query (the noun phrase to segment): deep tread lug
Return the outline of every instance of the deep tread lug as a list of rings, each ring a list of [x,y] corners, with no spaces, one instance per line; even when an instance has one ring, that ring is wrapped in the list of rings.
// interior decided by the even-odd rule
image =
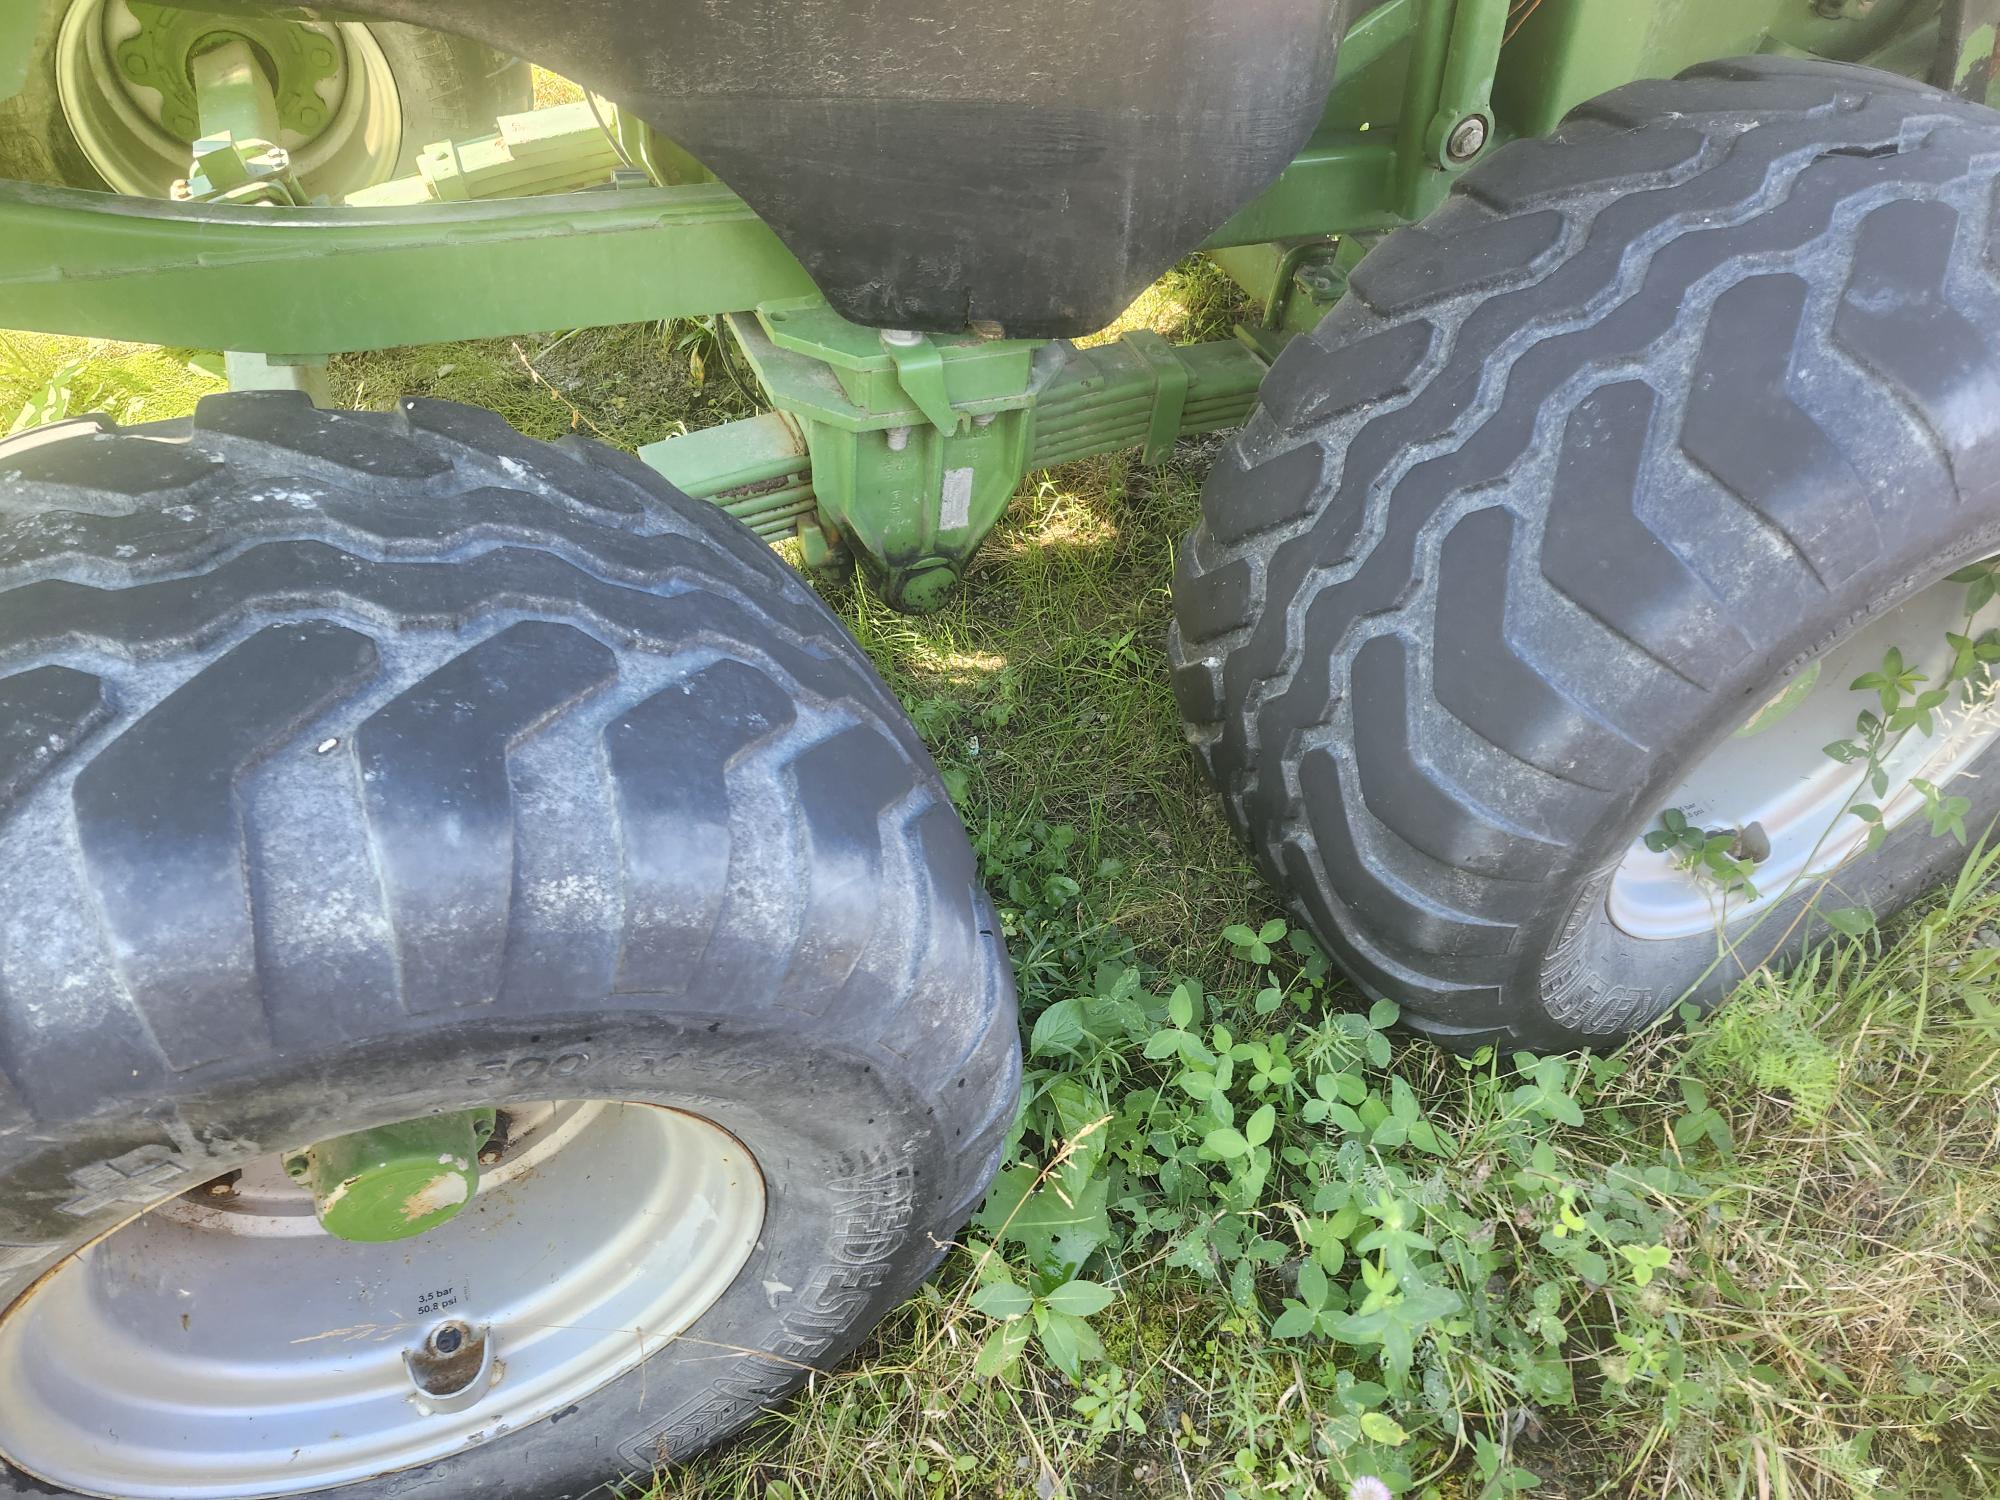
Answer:
[[[375,644],[366,635],[328,621],[266,627],[209,665],[108,743],[77,776],[73,792],[79,840],[95,894],[112,932],[127,991],[169,1064],[178,1070],[241,1053],[268,1039],[251,911],[253,893],[235,788],[259,762],[291,745],[306,722],[368,681],[379,663]],[[175,880],[169,891],[159,885],[157,858],[161,849],[173,849]]]
[[[51,665],[0,679],[0,815],[112,716],[102,679],[68,667]]]

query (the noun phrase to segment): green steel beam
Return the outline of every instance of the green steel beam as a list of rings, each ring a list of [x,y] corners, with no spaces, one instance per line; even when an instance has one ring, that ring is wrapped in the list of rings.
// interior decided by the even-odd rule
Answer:
[[[345,195],[345,206],[375,208],[522,197],[602,186],[609,182],[624,158],[587,100],[499,118],[495,133],[470,140],[431,143],[417,156],[415,174]]]
[[[1314,141],[1285,169],[1277,182],[1209,237],[1202,248],[1211,249],[1323,234],[1390,229],[1406,221],[1394,206],[1396,147],[1392,131],[1370,131]]]
[[[1337,88],[1380,62],[1399,43],[1408,37],[1415,24],[1419,0],[1386,0],[1352,23],[1342,38],[1336,66],[1335,84]]]
[[[734,194],[716,184],[380,210],[267,207],[252,209],[149,201],[0,181],[0,321],[10,328],[286,355],[318,354],[725,312],[815,291],[810,278],[772,232]]]

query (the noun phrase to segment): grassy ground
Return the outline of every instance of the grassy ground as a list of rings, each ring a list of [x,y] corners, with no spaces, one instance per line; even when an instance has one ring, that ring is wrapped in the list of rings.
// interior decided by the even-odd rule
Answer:
[[[1283,1496],[1407,1494],[1744,1497],[1989,1495],[2000,1472],[2000,1298],[1994,1250],[2000,1195],[2000,899],[1990,855],[1894,928],[1827,951],[1790,977],[1759,976],[1715,1020],[1605,1058],[1452,1060],[1388,1030],[1394,1007],[1370,1007],[1334,979],[1246,866],[1182,748],[1162,655],[1172,551],[1192,519],[1212,444],[1191,441],[1157,471],[1114,456],[1031,477],[950,608],[922,621],[896,615],[859,584],[832,601],[908,704],[952,783],[1009,926],[1030,1046],[1029,1097],[1013,1162],[959,1255],[847,1365],[729,1447],[659,1481],[661,1495],[818,1500],[850,1496]],[[378,407],[409,391],[479,402],[541,437],[582,430],[628,447],[752,409],[731,359],[699,325],[653,325],[344,358],[333,372],[343,402]],[[0,423],[97,408],[131,419],[173,415],[216,384],[209,362],[180,353],[0,335]],[[1231,306],[1215,278],[1184,269],[1129,315],[1174,337],[1213,335]]]

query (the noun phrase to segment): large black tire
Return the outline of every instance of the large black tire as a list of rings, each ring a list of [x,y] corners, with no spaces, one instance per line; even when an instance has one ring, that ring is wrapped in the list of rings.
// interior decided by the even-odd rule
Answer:
[[[1401,1002],[1411,1023],[1458,1047],[1494,1042],[1552,1050],[1608,1041],[1650,1021],[1686,993],[1710,1003],[1741,974],[1717,959],[1715,935],[1639,944],[1610,925],[1602,898],[1609,871],[1694,760],[1743,722],[1786,672],[1960,562],[2000,550],[2000,249],[1994,222],[2000,115],[1891,76],[1856,67],[1761,58],[1704,65],[1675,81],[1640,81],[1578,108],[1551,138],[1508,145],[1472,172],[1431,220],[1388,237],[1357,269],[1344,302],[1273,366],[1259,411],[1217,465],[1179,565],[1172,653],[1177,693],[1199,757],[1264,868],[1363,987]],[[1915,820],[1841,878],[1841,900],[1888,912],[1947,870],[1959,851]],[[2000,774],[1965,781],[1978,827],[2000,811]],[[1796,925],[1780,953],[1795,953],[1821,929]]]
[[[689,1332],[571,1411],[437,1464],[338,1492],[559,1497],[703,1448],[845,1353],[932,1269],[986,1187],[1017,1103],[1019,1057],[1011,974],[963,827],[900,705],[813,592],[745,528],[605,446],[529,442],[492,414],[419,400],[390,415],[319,411],[287,392],[210,397],[192,419],[118,430],[86,419],[0,443],[0,1308],[67,1253],[146,1205],[268,1153],[384,1121],[550,1096],[673,1104],[721,1124],[752,1151],[767,1183],[765,1232],[738,1280]],[[0,1461],[0,1496],[54,1494]]]
[[[402,113],[401,149],[392,177],[414,173],[416,158],[428,144],[489,134],[500,115],[528,111],[534,102],[530,65],[470,40],[409,25],[370,22],[369,29],[395,80]],[[85,155],[67,121],[57,87],[54,39],[60,19],[73,0],[39,0],[46,12],[40,31],[41,49],[23,91],[0,101],[0,178],[98,190],[107,184]]]

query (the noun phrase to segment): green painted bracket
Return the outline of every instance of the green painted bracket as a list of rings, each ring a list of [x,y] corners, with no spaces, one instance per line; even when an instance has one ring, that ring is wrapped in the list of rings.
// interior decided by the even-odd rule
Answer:
[[[1509,0],[1418,0],[1401,118],[1397,128],[1396,189],[1404,215],[1414,220],[1434,207],[1449,189],[1452,175],[1482,155],[1495,136],[1490,98],[1509,15]]]
[[[902,390],[939,432],[949,434],[956,431],[964,419],[951,403],[942,350],[924,334],[900,330],[882,330],[879,340],[888,354]]]
[[[391,1124],[322,1141],[285,1159],[285,1172],[312,1192],[316,1214],[329,1235],[352,1242],[381,1243],[411,1238],[449,1221],[471,1202],[479,1183],[478,1153],[494,1132],[497,1112],[485,1108]]]
[[[465,142],[440,142],[427,145],[417,158],[417,173],[353,193],[344,200],[349,206],[374,207],[517,197],[573,190],[605,183],[624,160],[619,148],[601,126],[588,103],[581,102],[500,118],[496,133]]]
[[[1029,405],[1033,365],[1041,345],[1033,341],[984,339],[972,334],[918,336],[917,342],[899,346],[879,331],[847,322],[816,296],[759,302],[754,319],[734,316],[730,324],[776,405],[801,418],[856,430],[877,430],[925,423],[950,432],[965,418],[993,415]]]
[[[1510,17],[1509,0],[1456,0],[1436,108],[1424,132],[1424,147],[1432,166],[1445,171],[1462,171],[1486,149],[1493,139],[1492,91],[1501,46]]]
[[[824,564],[855,556],[866,563],[885,597],[899,608],[921,613],[942,604],[1027,469],[1036,395],[1061,365],[1064,346],[960,336],[885,333],[846,322],[816,297],[760,305],[755,316],[733,315],[727,323],[771,400],[803,440],[808,468],[759,469],[782,456],[787,436],[774,427],[734,424],[733,456],[718,445],[687,451],[681,438],[645,455],[679,481],[685,476],[743,519],[750,505],[774,524],[785,515]]]
[[[1289,165],[1271,187],[1232,217],[1203,243],[1206,250],[1338,232],[1393,229],[1407,221],[1394,199],[1398,155],[1393,131],[1372,131],[1364,133],[1344,132],[1317,138]]]
[[[973,554],[1004,511],[1027,466],[1031,433],[1028,411],[1018,410],[971,422],[951,435],[927,423],[885,431],[854,430],[816,422],[806,429],[821,533],[841,540],[868,567],[884,597],[899,609],[922,614],[943,605]]]
[[[1176,357],[1172,348],[1160,335],[1149,330],[1135,330],[1125,336],[1124,341],[1145,363],[1153,378],[1154,387],[1151,405],[1151,414],[1142,453],[1142,463],[1156,467],[1168,458],[1179,435],[1191,378],[1187,365]]]
[[[1252,406],[1266,366],[1249,348],[1229,340],[1177,349],[1149,331],[1100,347],[944,338],[927,339],[915,379],[933,410],[917,405],[908,368],[897,363],[881,335],[845,323],[816,301],[802,299],[728,319],[729,326],[778,411],[646,447],[639,455],[687,493],[711,500],[768,538],[796,533],[815,567],[859,559],[892,605],[915,613],[937,608],[945,600],[1029,469],[1141,444],[1154,462],[1165,458],[1177,436],[1239,425]],[[939,394],[965,398],[938,407]]]

